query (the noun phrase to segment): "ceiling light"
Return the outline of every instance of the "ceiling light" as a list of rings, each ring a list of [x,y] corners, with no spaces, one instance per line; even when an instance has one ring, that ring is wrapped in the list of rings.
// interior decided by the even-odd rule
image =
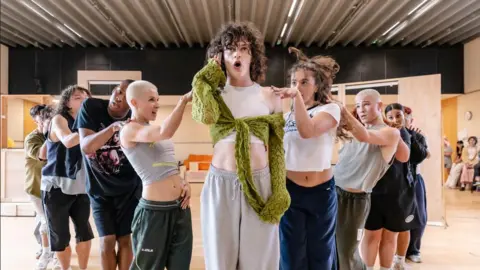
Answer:
[[[407,15],[411,15],[413,13],[418,9],[425,3],[429,0],[424,0],[423,2],[418,5],[407,14]]]
[[[51,16],[54,17],[56,17],[46,9],[39,4],[33,0],[30,1],[32,2],[43,10]]]
[[[383,36],[387,34],[399,24],[400,24],[400,21],[397,22],[392,26],[385,32],[381,35]]]
[[[288,25],[288,23],[285,23],[285,24],[280,35],[280,39],[281,38],[284,36],[286,29]]]
[[[82,38],[82,36],[72,29],[72,28],[65,24],[63,24],[64,26],[74,33],[79,37]]]
[[[22,1],[21,3],[28,8],[34,12],[45,20],[49,22],[51,21],[42,14],[29,5],[25,2]]]
[[[294,0],[290,8],[288,15],[288,17],[292,17],[291,16],[295,8],[297,1],[298,0]]]

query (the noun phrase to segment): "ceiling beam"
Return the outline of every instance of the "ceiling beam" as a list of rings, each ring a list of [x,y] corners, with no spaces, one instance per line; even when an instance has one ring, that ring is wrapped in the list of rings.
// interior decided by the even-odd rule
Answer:
[[[11,47],[15,47],[18,45],[15,42],[8,39],[4,37],[0,36],[0,43]]]
[[[272,12],[274,0],[268,0],[267,7],[267,13],[266,13],[264,22],[262,30],[262,34],[266,37],[269,24],[270,23],[270,19]],[[273,43],[273,47],[275,45],[276,39]],[[275,36],[274,39],[276,38]]]
[[[371,23],[375,21],[379,14],[383,14],[385,13],[385,9],[389,6],[389,2],[387,1],[380,1],[382,2],[376,4],[381,6],[380,7],[376,6],[373,4],[370,5],[375,8],[375,9],[372,14],[368,14],[368,18],[365,18],[365,20],[362,20],[361,24],[359,25],[356,23],[352,23],[351,29],[352,30],[348,29],[345,31],[344,37],[340,38],[344,40],[342,44],[344,46],[348,45],[351,42],[359,35],[360,35],[365,32],[365,29],[369,29]],[[356,29],[352,26],[354,25],[357,27]]]
[[[182,22],[182,17],[179,12],[175,4],[171,5],[169,0],[167,0],[163,2],[168,11],[169,14],[181,37],[186,41],[190,48],[191,47],[193,46],[193,42],[189,35],[187,30]],[[175,1],[172,2],[175,3]]]
[[[289,22],[288,30],[286,30],[286,34],[284,39],[283,40],[283,47],[286,47],[288,44],[290,40],[291,35],[297,24],[299,16],[304,9],[306,0],[299,0],[299,2],[296,8],[295,13],[291,19],[290,17],[290,24]]]
[[[37,31],[39,28],[49,34],[60,42],[60,47],[64,47],[62,43],[65,43],[73,47],[75,46],[75,43],[71,40],[69,36],[64,33],[57,28],[53,27],[52,24],[48,24],[44,19],[40,19],[38,14],[31,14],[35,12],[22,5],[17,3],[17,5],[15,6],[8,2],[10,1],[2,1],[2,7],[4,8],[16,18],[23,21],[28,22],[28,24],[33,31]]]
[[[194,23],[198,21],[193,10],[192,5],[191,7],[191,2],[187,0],[185,0],[185,5],[187,6],[187,10],[192,22],[199,43],[202,48],[204,47],[204,44],[203,39],[201,35],[201,32],[199,28],[198,23]]]
[[[88,0],[91,7],[103,17],[118,33],[122,38],[129,46],[133,48],[136,47],[135,41],[131,38],[130,39],[129,33],[128,33],[123,29],[113,20],[113,16],[106,9],[98,0]],[[136,40],[137,42],[143,46],[145,45],[141,43]]]
[[[451,41],[461,36],[465,35],[465,34],[473,31],[474,32],[480,30],[480,20],[477,19],[477,21],[467,25],[455,33],[448,36],[440,40],[439,44],[442,45]]]
[[[103,39],[93,32],[92,32],[90,27],[88,27],[83,23],[79,21],[78,17],[72,14],[71,10],[67,10],[65,4],[54,0],[37,0],[31,5],[36,5],[40,4],[44,8],[48,8],[49,12],[56,17],[58,17],[62,22],[60,23],[65,24],[70,26],[68,27],[73,27],[75,32],[79,33],[82,37],[92,45],[98,48],[99,42],[105,46],[109,46],[109,43]]]
[[[323,31],[326,25],[332,18],[338,8],[342,6],[341,5],[343,1],[333,1],[333,7],[331,7],[330,11],[325,18],[320,21],[320,24],[317,29],[306,43],[306,46],[308,47],[312,46],[311,45]]]
[[[431,38],[423,47],[428,46],[435,43],[440,40],[448,36],[453,37],[455,37],[455,35],[461,35],[464,33],[477,28],[480,23],[480,17],[476,16],[472,18],[465,18],[468,19],[463,21],[459,23],[458,23],[454,26],[450,27],[444,31],[439,33]]]
[[[214,35],[213,30],[211,17],[210,12],[208,8],[208,4],[207,4],[206,0],[202,0],[202,6],[206,20],[209,36],[210,36],[209,39],[212,39]],[[221,6],[222,9],[220,10],[222,21],[224,20],[224,17],[223,2]]]
[[[37,5],[31,1],[23,1],[24,5],[28,5],[28,9],[32,9],[35,13],[41,17],[47,18],[50,22],[51,25],[55,27],[62,32],[77,44],[81,45],[82,47],[86,47],[86,41],[88,41],[82,37],[84,36],[79,36],[79,34],[65,26],[63,22],[62,22],[56,17],[48,13]]]
[[[35,40],[21,32],[18,32],[17,30],[6,24],[2,21],[1,23],[0,21],[0,26],[2,31],[2,35],[4,33],[8,33],[18,38],[19,39],[24,41],[35,47],[43,49],[39,43],[39,42]]]
[[[5,14],[3,8],[1,11],[1,17],[2,22],[5,22],[5,24],[28,36],[32,39],[36,40],[43,45],[47,47],[51,47],[53,43],[49,41],[36,32],[27,27],[15,20],[10,18],[6,13]]]
[[[347,15],[345,19],[341,22],[335,31],[327,40],[329,40],[327,43],[327,48],[332,47],[342,38],[343,33],[348,33],[351,27],[357,20],[362,19],[365,14],[369,11],[371,7],[375,5],[377,0],[373,0],[373,3],[370,3],[370,0],[363,0],[358,2],[354,8],[350,9],[349,15]],[[318,45],[323,46],[323,42]]]
[[[288,1],[288,4],[284,2],[283,5],[281,12],[279,17],[276,17],[277,20],[283,23],[280,23],[276,24],[276,28],[272,39],[271,47],[275,46],[284,25],[288,19],[287,17],[292,1]],[[270,18],[268,18],[268,20],[264,26],[264,28],[268,29],[268,25]],[[264,32],[266,33],[266,29]],[[270,5],[269,8],[270,10]]]
[[[362,34],[354,43],[355,48],[362,43],[366,41],[367,44],[371,44],[375,40],[378,38],[377,32],[382,33],[388,29],[392,26],[392,21],[397,21],[391,16],[381,16],[379,20],[375,22],[372,26],[366,33],[362,33]],[[397,1],[392,1],[387,4],[389,8],[388,10],[385,10],[385,14],[398,14],[401,10],[405,9],[410,6],[412,6],[412,2],[408,0],[395,0]]]
[[[146,21],[149,27],[156,36],[163,44],[167,49],[169,47],[169,43],[163,34],[158,30],[161,28],[168,27],[166,25],[162,25],[162,27],[160,27],[156,25],[153,19],[155,16],[155,14],[151,14],[150,10],[145,8],[144,2],[134,1],[133,0],[134,5],[140,10]]]
[[[436,5],[430,10],[431,16],[423,16],[417,20],[415,24],[411,24],[403,29],[400,34],[389,43],[391,46],[395,45],[417,31],[422,28],[426,25],[433,24],[434,20],[439,19],[440,16],[444,16],[456,3],[455,1],[446,1],[448,2],[443,1],[442,4]]]
[[[176,27],[175,22],[171,21],[173,22],[168,21],[168,15],[166,15],[164,11],[158,2],[159,1],[146,1],[147,4],[149,8],[153,10],[156,15],[154,18],[157,23],[165,27],[174,43],[179,47],[180,47],[180,41],[178,37],[182,38],[181,37],[179,33],[179,31]],[[172,30],[172,24],[174,29],[176,30]]]
[[[307,30],[310,30],[312,26],[311,25],[316,22],[318,18],[314,18],[316,19],[311,19],[307,20],[307,24],[302,27],[302,29],[295,43],[295,47],[296,47],[302,42]],[[326,9],[326,5],[328,5],[329,1],[321,1],[318,3],[319,2],[316,3],[314,11],[313,10],[312,14],[317,14],[320,12],[325,10]]]
[[[401,42],[402,46],[404,46],[411,43],[424,36],[429,36],[435,35],[431,32],[434,28],[445,27],[445,24],[448,24],[451,19],[457,14],[465,12],[468,8],[468,6],[472,4],[475,0],[465,0],[460,2],[456,2],[456,5],[452,6],[452,8],[445,11],[446,12],[435,21],[430,22],[432,23],[427,24],[422,28],[408,36]]]
[[[22,39],[17,36],[13,35],[12,34],[8,32],[3,30],[3,27],[0,27],[0,33],[1,33],[0,37],[5,39],[10,40],[16,44],[18,44],[24,47],[28,47],[28,45],[29,43]]]

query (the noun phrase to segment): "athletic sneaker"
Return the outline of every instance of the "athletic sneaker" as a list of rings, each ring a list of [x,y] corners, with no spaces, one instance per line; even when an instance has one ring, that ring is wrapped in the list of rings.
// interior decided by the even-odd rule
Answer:
[[[55,256],[53,256],[52,261],[53,267],[52,265],[52,270],[62,270],[61,264],[60,263],[57,257]]]
[[[421,256],[419,255],[411,255],[407,257],[409,260],[415,263],[421,263],[422,261]]]
[[[411,268],[405,263],[399,262],[395,262],[393,268],[391,269],[396,270],[408,270]]]
[[[38,260],[41,256],[43,252],[43,248],[41,247],[39,251],[36,252],[36,260]]]
[[[47,252],[49,253],[42,253],[36,264],[35,270],[46,270],[48,266],[52,261],[54,257],[54,254],[51,252]]]

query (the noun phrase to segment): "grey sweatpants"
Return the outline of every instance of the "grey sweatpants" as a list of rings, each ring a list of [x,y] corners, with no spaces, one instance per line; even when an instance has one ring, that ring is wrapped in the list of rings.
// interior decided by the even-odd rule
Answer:
[[[343,270],[361,270],[366,268],[360,256],[358,247],[364,230],[365,223],[369,214],[371,201],[370,194],[364,193],[352,193],[337,187],[338,210],[337,215],[336,239],[337,243],[338,269]]]
[[[235,172],[229,172],[218,169],[211,166],[201,194],[201,220],[206,270],[278,270],[280,253],[278,225],[268,224],[261,221],[256,213],[249,205],[241,189],[241,185]],[[271,185],[269,167],[253,172],[253,181],[265,201],[271,194]]]

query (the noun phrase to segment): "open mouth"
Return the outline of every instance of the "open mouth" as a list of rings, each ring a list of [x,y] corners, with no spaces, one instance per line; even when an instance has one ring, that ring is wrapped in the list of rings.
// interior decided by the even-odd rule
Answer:
[[[241,62],[239,61],[235,61],[234,63],[234,67],[238,69],[239,68],[241,67]]]

